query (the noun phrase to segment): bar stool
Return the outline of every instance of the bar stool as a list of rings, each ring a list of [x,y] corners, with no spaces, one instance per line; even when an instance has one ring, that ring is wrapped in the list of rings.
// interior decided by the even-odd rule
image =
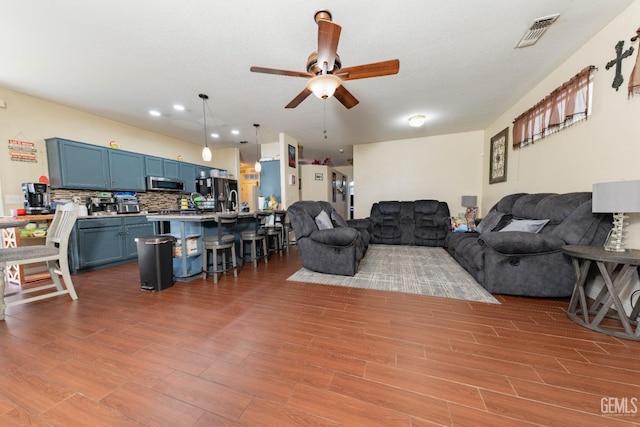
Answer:
[[[218,273],[225,273],[233,268],[235,277],[237,277],[237,266],[234,231],[237,224],[238,214],[217,214],[217,236],[208,236],[203,239],[203,278],[207,278],[207,274],[212,273],[214,277],[214,283],[218,284]],[[209,272],[209,265],[207,255],[210,249],[212,252],[212,264],[213,269]],[[218,261],[218,251],[220,251],[221,259],[220,264]],[[227,262],[227,253],[230,253],[230,262]]]
[[[252,261],[255,267],[257,267],[258,259],[264,258],[266,264],[268,261],[268,249],[265,230],[262,227],[262,223],[269,213],[259,211],[254,213],[254,227],[251,229],[242,231],[241,236],[242,256],[243,262]],[[247,244],[250,244],[250,256],[247,256],[245,250]],[[262,249],[258,249],[258,242],[262,243]]]
[[[263,226],[266,235],[267,243],[267,247],[269,252],[278,252],[282,257],[283,247],[283,242],[281,226],[278,222],[278,213],[273,213],[266,217]]]
[[[281,211],[276,214],[276,226],[280,228],[282,237],[281,237],[283,249],[287,252],[289,251],[289,247],[290,243],[289,238],[289,234],[291,230],[290,224],[287,220],[287,215],[286,211]]]

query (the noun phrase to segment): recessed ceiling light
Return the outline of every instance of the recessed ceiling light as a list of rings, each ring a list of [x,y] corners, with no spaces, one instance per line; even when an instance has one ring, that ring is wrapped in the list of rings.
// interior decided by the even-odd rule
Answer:
[[[184,111],[185,109],[185,107],[181,105],[177,104],[174,104],[173,106],[174,110],[180,111]]]
[[[231,130],[231,133],[234,135],[239,135],[240,132],[239,131],[234,129],[235,130]]]
[[[158,117],[156,116],[161,116],[161,113],[159,111],[155,110],[150,110],[149,113],[150,115],[154,116]]]
[[[209,135],[213,138],[219,138],[219,134],[217,133],[212,133]]]
[[[409,125],[412,127],[420,127],[424,124],[425,120],[425,116],[423,115],[415,115],[409,118]]]

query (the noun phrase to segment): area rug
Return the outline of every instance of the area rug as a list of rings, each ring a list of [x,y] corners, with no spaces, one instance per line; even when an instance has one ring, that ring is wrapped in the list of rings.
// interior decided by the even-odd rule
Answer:
[[[360,264],[359,270],[354,277],[327,274],[315,272],[302,268],[286,280],[293,281],[407,293],[500,304],[492,295],[476,282],[474,278],[461,267],[443,248],[437,248],[418,246],[379,245],[371,245]]]

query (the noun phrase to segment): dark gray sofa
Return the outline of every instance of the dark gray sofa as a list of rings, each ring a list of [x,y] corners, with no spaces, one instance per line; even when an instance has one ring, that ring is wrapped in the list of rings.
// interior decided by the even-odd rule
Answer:
[[[451,231],[449,209],[447,203],[435,200],[417,200],[415,201],[382,201],[373,204],[368,218],[364,219],[348,220],[349,225],[358,229],[368,231],[371,237],[372,244],[415,245],[441,247],[445,246],[446,237]]]
[[[296,237],[296,242],[303,267],[313,271],[332,274],[352,276],[357,272],[360,261],[364,256],[369,244],[369,234],[364,230],[360,231],[347,225],[346,221],[337,214],[330,203],[322,201],[298,201],[291,205],[287,211],[291,225]],[[325,211],[331,221],[331,228],[320,229],[315,219],[320,215],[321,211]]]
[[[477,233],[449,233],[446,244],[449,252],[457,262],[491,293],[538,297],[566,297],[572,295],[575,279],[570,257],[563,254],[561,248],[565,245],[602,245],[611,227],[612,217],[607,214],[592,214],[591,209],[591,192],[578,192],[563,194],[544,193],[530,194],[521,193],[504,196],[479,223]],[[538,233],[522,231],[502,231],[513,219],[538,220],[550,220]]]

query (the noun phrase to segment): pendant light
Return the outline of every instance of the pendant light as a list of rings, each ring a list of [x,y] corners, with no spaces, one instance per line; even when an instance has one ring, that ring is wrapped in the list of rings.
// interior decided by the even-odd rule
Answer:
[[[255,127],[256,131],[256,150],[257,158],[254,166],[254,170],[258,173],[261,172],[260,154],[259,150],[258,137],[258,129],[260,125],[258,124],[254,124],[253,126]]]
[[[202,99],[203,110],[204,128],[204,146],[202,152],[202,159],[207,162],[211,161],[212,157],[212,153],[208,146],[207,139],[206,113],[205,106],[206,101],[209,97],[205,94],[201,94],[197,95]]]

